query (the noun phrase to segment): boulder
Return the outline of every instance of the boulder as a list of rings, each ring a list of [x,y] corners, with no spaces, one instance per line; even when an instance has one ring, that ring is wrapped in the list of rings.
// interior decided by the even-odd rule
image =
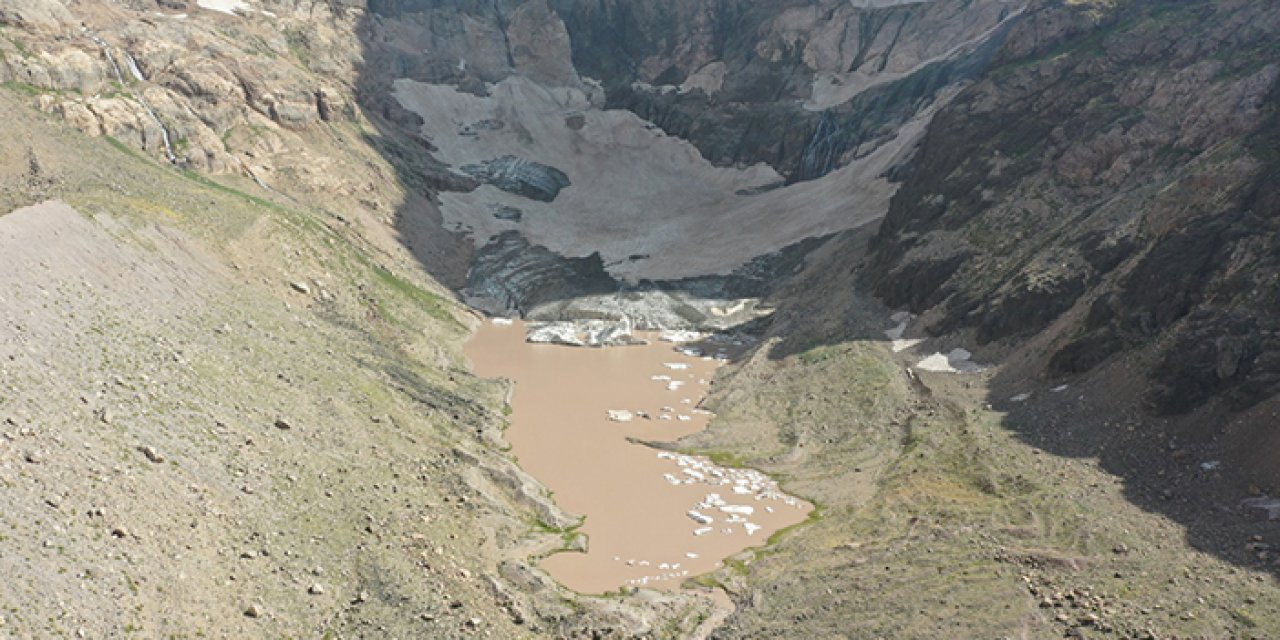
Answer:
[[[0,6],[0,24],[14,26],[23,30],[53,32],[69,29],[78,23],[62,3],[55,0],[5,0]]]

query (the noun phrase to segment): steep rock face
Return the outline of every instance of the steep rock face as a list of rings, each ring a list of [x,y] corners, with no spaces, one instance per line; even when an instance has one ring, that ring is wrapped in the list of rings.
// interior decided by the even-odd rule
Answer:
[[[270,3],[270,11],[256,5],[234,16],[192,7],[167,7],[145,2],[78,5],[74,17],[61,3],[28,0],[0,10],[0,22],[22,29],[0,42],[0,79],[35,97],[41,109],[59,115],[89,135],[106,135],[173,163],[212,173],[240,172],[267,176],[275,167],[270,157],[300,145],[294,134],[322,122],[351,121],[355,114],[351,88],[361,48],[354,34],[354,15],[339,3]],[[189,17],[187,10],[202,11],[198,19]]]
[[[937,115],[876,239],[866,281],[890,304],[925,313],[934,333],[972,328],[979,343],[1024,338],[1053,326],[1057,338],[1047,368],[1058,375],[1089,371],[1123,350],[1155,344],[1158,354],[1150,373],[1148,400],[1158,412],[1184,412],[1222,393],[1235,408],[1250,405],[1280,389],[1280,373],[1276,279],[1280,277],[1277,178],[1277,80],[1280,76],[1280,9],[1265,3],[1191,2],[1162,5],[1126,1],[1102,10],[1092,5],[1039,2],[1015,26],[991,70]]]
[[[554,3],[569,28],[579,71],[604,83],[611,107],[628,108],[672,134],[691,140],[710,161],[723,166],[742,166],[763,160],[791,181],[817,178],[892,137],[894,129],[943,96],[942,91],[980,68],[987,54],[983,44],[1001,37],[1000,24],[1019,13],[1022,3],[1001,1],[955,2],[688,2],[673,0],[650,3],[558,1]]]

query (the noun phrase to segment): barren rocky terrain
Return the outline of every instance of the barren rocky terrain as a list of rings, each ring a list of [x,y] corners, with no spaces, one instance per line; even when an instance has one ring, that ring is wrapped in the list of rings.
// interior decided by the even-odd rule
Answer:
[[[855,0],[452,0],[0,0],[0,552],[0,637],[432,637],[735,638],[1142,637],[1268,638],[1280,636],[1280,463],[1276,212],[1280,10],[1249,0]],[[461,350],[483,313],[743,334],[751,348],[718,372],[704,406],[717,414],[705,432],[659,446],[765,472],[816,508],[810,518],[673,591],[638,588],[595,597],[571,592],[539,570],[538,559],[583,543],[552,494],[522,470],[505,440],[510,383],[476,377]]]

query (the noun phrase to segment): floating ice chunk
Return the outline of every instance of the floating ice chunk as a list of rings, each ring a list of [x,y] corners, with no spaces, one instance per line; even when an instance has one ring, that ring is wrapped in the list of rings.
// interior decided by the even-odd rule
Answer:
[[[701,527],[694,530],[693,533],[696,536],[702,536],[710,532],[714,529],[711,527]]]
[[[749,536],[753,535],[754,533],[762,528],[762,526],[750,522],[746,522],[743,526],[746,531],[746,534]]]
[[[689,510],[686,515],[691,519],[700,524],[709,524],[714,521],[714,519],[696,510]]]
[[[750,488],[745,486],[738,485],[733,487],[734,494],[745,495],[753,493]]]
[[[681,484],[681,480],[672,474],[666,473],[662,475],[668,483],[672,485],[677,485]]]
[[[695,559],[699,558],[699,554],[692,552],[686,552],[686,557],[691,559]]]
[[[672,418],[670,414],[664,414],[660,416],[659,417],[660,420],[671,420]]]
[[[491,324],[498,326],[510,326],[513,324],[513,320],[509,318],[499,317],[495,317],[491,319]]]
[[[689,366],[687,363],[675,362],[668,362],[662,364],[666,367],[672,370],[685,370],[689,368]]]
[[[691,357],[701,357],[703,354],[702,350],[695,348],[690,347],[688,348],[684,348],[679,350],[681,354]]]
[[[620,422],[631,422],[634,416],[632,412],[627,410],[608,410],[607,413],[609,421]]]
[[[686,382],[673,380],[667,383],[666,388],[669,390],[674,391],[680,389]]]
[[[700,340],[704,338],[704,334],[695,331],[673,330],[662,331],[659,337],[661,341],[676,343],[692,342]]]
[[[685,415],[679,415],[677,416],[679,421],[686,422],[691,420],[691,416]]]
[[[1014,402],[1023,402],[1031,397],[1031,393],[1020,393],[1009,398],[1009,401]]]
[[[1049,390],[1054,393],[1059,393],[1066,390],[1069,386],[1068,384],[1064,384],[1053,388]]]
[[[667,375],[653,375],[650,380],[657,381],[669,381],[673,378]]]
[[[532,326],[527,330],[526,341],[533,343],[547,343],[574,346],[583,346],[587,343],[578,336],[577,330],[572,323],[564,322],[556,322],[536,325]]]
[[[1220,468],[1221,466],[1220,461],[1214,460],[1210,460],[1200,464],[1200,468],[1204,471],[1212,471]]]
[[[735,514],[750,515],[754,513],[754,507],[746,505],[725,505],[718,508],[725,513]]]
[[[686,468],[681,471],[685,474],[699,481],[706,481],[706,476],[702,473],[693,469]]]
[[[774,513],[774,511],[773,507],[769,506],[765,506],[764,509],[769,513]]]
[[[657,457],[660,459],[674,460],[676,456],[672,453],[667,451],[661,451],[657,453]]]
[[[667,570],[671,569],[671,565],[668,563],[663,562],[665,563],[660,563],[658,566],[659,569]]]

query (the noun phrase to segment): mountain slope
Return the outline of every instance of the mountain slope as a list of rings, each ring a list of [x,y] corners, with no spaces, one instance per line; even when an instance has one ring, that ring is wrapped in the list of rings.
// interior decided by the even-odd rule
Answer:
[[[1277,296],[1276,154],[1280,11],[1253,3],[1186,2],[1160,6],[1127,2],[1101,13],[1045,3],[1028,11],[987,76],[939,113],[877,236],[866,281],[890,304],[920,313],[933,334],[970,329],[976,345],[1010,345],[1048,330],[1053,338],[1036,341],[1051,375],[1070,376],[1092,370],[1127,350],[1149,349],[1147,400],[1156,413],[1182,413],[1216,399],[1231,409],[1247,408],[1280,390]]]

